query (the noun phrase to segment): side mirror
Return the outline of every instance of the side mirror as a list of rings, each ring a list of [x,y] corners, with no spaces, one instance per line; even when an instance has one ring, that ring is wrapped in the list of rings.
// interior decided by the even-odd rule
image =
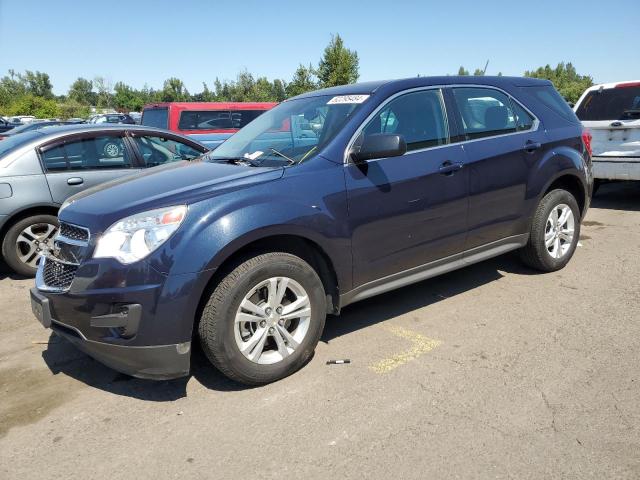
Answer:
[[[379,133],[381,134],[362,135],[362,133],[351,149],[350,154],[351,159],[356,163],[359,163],[371,159],[400,156],[407,152],[407,146],[403,136],[395,134],[389,134]]]

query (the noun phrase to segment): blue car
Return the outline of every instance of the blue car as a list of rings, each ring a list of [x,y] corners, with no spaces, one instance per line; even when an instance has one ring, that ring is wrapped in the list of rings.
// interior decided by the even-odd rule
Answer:
[[[254,385],[275,381],[296,371],[309,360],[321,335],[327,314],[337,315],[346,305],[517,249],[526,264],[544,273],[564,268],[575,250],[593,186],[589,138],[571,109],[548,81],[527,78],[446,76],[355,84],[311,92],[288,100],[255,119],[218,148],[196,160],[172,163],[86,190],[65,202],[59,213],[60,229],[52,250],[40,262],[31,299],[33,312],[41,323],[103,363],[123,373],[143,378],[164,379],[188,375],[193,341],[199,341],[212,364],[234,381]]]

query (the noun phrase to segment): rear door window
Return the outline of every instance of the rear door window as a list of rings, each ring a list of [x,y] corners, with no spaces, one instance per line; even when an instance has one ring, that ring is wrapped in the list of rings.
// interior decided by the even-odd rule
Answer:
[[[529,113],[519,104],[513,100],[511,102],[516,122],[516,127],[518,131],[523,131],[528,130],[532,128],[534,123],[534,117]]]
[[[364,130],[365,135],[384,133],[398,134],[403,136],[407,144],[407,151],[411,151],[441,145],[448,143],[448,131],[444,109],[442,95],[440,90],[425,90],[402,95],[388,103],[367,125]]]
[[[640,85],[636,86],[622,87],[590,91],[579,105],[576,111],[578,118],[583,121],[620,120],[633,120],[640,119]]]
[[[147,126],[166,129],[168,126],[168,107],[161,107],[159,108],[145,108],[142,115],[141,124]]]
[[[203,110],[201,111],[182,111],[180,117],[178,127],[181,130],[211,130],[240,129],[263,113],[265,110]]]
[[[187,144],[169,138],[158,136],[135,136],[134,141],[140,152],[146,167],[151,167],[182,160],[191,160],[202,155],[201,151]]]
[[[452,89],[454,98],[462,119],[465,136],[467,140],[494,136],[516,132],[517,130],[516,116],[511,105],[511,101],[507,95],[497,90],[489,88],[467,87],[457,87]]]
[[[131,159],[122,137],[110,135],[81,139],[43,149],[42,156],[47,171],[116,169],[131,168]]]

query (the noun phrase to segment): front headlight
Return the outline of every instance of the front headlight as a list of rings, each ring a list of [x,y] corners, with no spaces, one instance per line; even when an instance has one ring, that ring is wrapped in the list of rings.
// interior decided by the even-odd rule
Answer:
[[[165,242],[176,231],[186,215],[187,206],[175,206],[152,210],[133,215],[120,220],[108,228],[99,239],[94,254],[94,258],[114,258],[124,264],[129,264],[143,259]]]

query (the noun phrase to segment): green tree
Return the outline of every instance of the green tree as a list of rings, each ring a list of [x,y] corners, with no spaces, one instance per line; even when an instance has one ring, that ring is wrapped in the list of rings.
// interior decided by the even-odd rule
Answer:
[[[79,118],[87,118],[90,114],[90,108],[88,104],[83,104],[75,100],[69,99],[63,102],[56,102],[59,110],[59,117],[65,119],[74,117]]]
[[[10,104],[20,97],[27,93],[27,89],[22,77],[13,70],[10,69],[7,75],[0,79],[0,107],[6,108]]]
[[[467,70],[462,66],[460,66],[458,71],[457,75],[462,76],[467,76],[469,75],[469,71]]]
[[[160,93],[161,101],[169,102],[182,101],[188,101],[190,98],[189,93],[181,80],[174,77],[172,77],[164,81],[163,88]]]
[[[286,86],[286,95],[289,97],[295,96],[318,88],[318,84],[315,78],[315,73],[313,68],[310,64],[307,68],[304,65],[300,64],[296,70],[292,79]]]
[[[340,35],[336,34],[325,49],[318,66],[317,76],[321,87],[328,87],[347,84],[356,82],[359,77],[359,60],[357,52],[347,49]]]
[[[286,93],[287,84],[284,80],[274,79],[272,86],[272,100],[277,102],[281,102],[286,99],[287,94]]]
[[[524,76],[549,80],[553,83],[555,87],[568,102],[575,103],[583,92],[589,87],[593,85],[593,78],[588,75],[579,75],[571,62],[567,63],[561,62],[554,68],[547,64],[545,67],[541,67],[532,71],[525,71]]]
[[[110,81],[103,77],[99,76],[94,79],[93,83],[97,91],[96,106],[100,108],[108,108],[112,107],[112,86]]]
[[[84,105],[93,105],[96,101],[96,96],[93,90],[93,82],[79,76],[72,84],[70,87],[67,95],[68,99]]]
[[[32,115],[38,118],[56,118],[60,116],[61,112],[56,101],[37,96],[31,93],[28,93],[14,100],[6,109],[6,113],[9,115]]]
[[[215,93],[210,90],[207,83],[203,82],[203,91],[199,93],[192,95],[191,100],[199,102],[208,102],[215,101]]]
[[[27,70],[24,75],[24,81],[27,86],[27,91],[38,97],[42,97],[46,99],[53,99],[52,86],[49,75],[45,73],[37,71],[34,72]]]
[[[117,82],[114,87],[113,104],[118,110],[127,112],[134,111],[140,111],[145,103],[142,93],[121,82]]]
[[[474,71],[473,75],[476,76],[484,76],[485,74],[484,70],[477,68]]]

